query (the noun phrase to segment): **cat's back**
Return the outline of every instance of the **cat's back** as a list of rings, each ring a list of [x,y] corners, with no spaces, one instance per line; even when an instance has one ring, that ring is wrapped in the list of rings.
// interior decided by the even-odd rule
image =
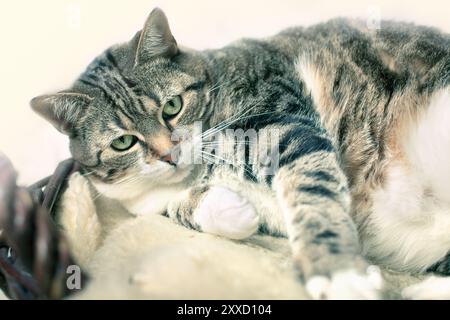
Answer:
[[[382,161],[388,148],[396,148],[392,144],[396,139],[396,127],[404,127],[408,119],[416,117],[420,112],[427,109],[432,95],[450,84],[450,37],[436,29],[407,23],[382,21],[377,25],[371,25],[365,21],[339,18],[307,28],[294,28],[286,30],[279,35],[285,42],[292,41],[297,48],[295,66],[300,79],[313,100],[315,109],[319,113],[324,125],[334,137],[349,171],[349,175],[351,182],[361,179],[361,183],[370,179],[374,168],[374,163]],[[367,166],[372,170],[367,172],[362,169]]]
[[[443,60],[448,60],[450,56],[450,35],[432,27],[418,25],[411,23],[383,20],[377,21],[343,18],[336,18],[328,21],[307,27],[294,27],[284,30],[269,40],[283,47],[290,47],[293,54],[321,54],[324,58],[327,54],[329,60],[342,60],[344,56],[347,62],[352,62],[354,66],[369,74],[371,69],[381,69],[386,68],[394,72],[411,76],[423,76],[431,68]]]
[[[379,25],[369,25],[364,21],[337,19],[299,31],[292,29],[286,31],[287,39],[298,41],[299,50],[296,64],[299,75],[309,92],[324,125],[335,139],[341,158],[342,165],[349,180],[353,198],[353,215],[360,228],[364,249],[368,255],[393,267],[408,270],[421,271],[426,267],[444,257],[448,250],[448,227],[450,223],[450,199],[448,195],[450,176],[450,130],[448,124],[450,117],[450,36],[433,28],[404,23],[381,21]]]

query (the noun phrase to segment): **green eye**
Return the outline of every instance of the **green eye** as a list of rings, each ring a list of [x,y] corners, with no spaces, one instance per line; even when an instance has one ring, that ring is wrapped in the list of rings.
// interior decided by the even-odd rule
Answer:
[[[163,117],[165,120],[170,119],[174,117],[181,111],[182,107],[182,101],[180,96],[177,96],[166,102],[163,108]]]
[[[129,149],[138,141],[137,137],[136,137],[132,135],[124,135],[112,141],[111,147],[115,150],[118,151],[125,151]]]

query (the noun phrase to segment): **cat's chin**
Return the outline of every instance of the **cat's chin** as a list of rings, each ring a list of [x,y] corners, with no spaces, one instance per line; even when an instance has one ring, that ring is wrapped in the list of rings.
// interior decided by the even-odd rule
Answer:
[[[151,171],[143,169],[139,174],[134,177],[127,179],[122,182],[114,183],[106,183],[95,179],[91,179],[92,184],[98,192],[106,197],[124,202],[128,202],[141,197],[144,195],[159,189],[172,188],[182,188],[189,184],[189,182],[194,174],[194,167],[190,166],[186,166],[182,167],[168,167],[158,172]]]
[[[93,183],[98,192],[107,197],[119,201],[131,214],[140,216],[145,215],[162,214],[166,211],[169,201],[172,201],[185,191],[191,180],[193,168],[185,168],[182,170],[176,169],[174,173],[163,178],[156,178],[152,175],[144,174],[137,180],[133,180],[127,183],[117,184]]]

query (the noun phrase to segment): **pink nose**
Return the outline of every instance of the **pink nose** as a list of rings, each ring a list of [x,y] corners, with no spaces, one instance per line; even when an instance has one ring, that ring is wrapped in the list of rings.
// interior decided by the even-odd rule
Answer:
[[[168,163],[171,165],[175,165],[176,164],[174,160],[173,161],[172,156],[170,152],[160,157],[160,160]]]

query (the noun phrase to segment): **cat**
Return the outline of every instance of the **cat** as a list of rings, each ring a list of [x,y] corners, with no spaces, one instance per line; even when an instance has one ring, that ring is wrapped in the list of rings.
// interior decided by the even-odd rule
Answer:
[[[244,239],[259,231],[289,238],[294,263],[312,298],[330,298],[329,289],[337,277],[354,292],[354,298],[379,297],[379,289],[370,282],[368,261],[402,271],[423,272],[433,269],[447,276],[450,272],[450,192],[450,38],[436,29],[382,20],[380,29],[369,29],[363,21],[336,19],[307,28],[293,27],[266,39],[243,39],[220,49],[197,51],[179,46],[172,34],[165,14],[158,8],[152,11],[143,28],[129,42],[111,47],[93,61],[69,90],[34,98],[31,103],[32,108],[70,138],[70,149],[73,156],[84,168],[85,175],[101,194],[120,201],[130,212],[139,215],[155,213],[166,214],[186,227],[235,239]],[[223,159],[212,151],[219,143],[208,139],[226,129],[254,130],[260,139],[256,142],[231,138],[231,158]],[[204,143],[200,150],[202,162],[185,161],[187,152],[199,144]],[[174,135],[179,128],[193,133],[198,122],[202,124],[202,133],[185,138]],[[237,159],[238,149],[244,152],[244,161]],[[275,144],[264,142],[269,135],[275,140]]]

